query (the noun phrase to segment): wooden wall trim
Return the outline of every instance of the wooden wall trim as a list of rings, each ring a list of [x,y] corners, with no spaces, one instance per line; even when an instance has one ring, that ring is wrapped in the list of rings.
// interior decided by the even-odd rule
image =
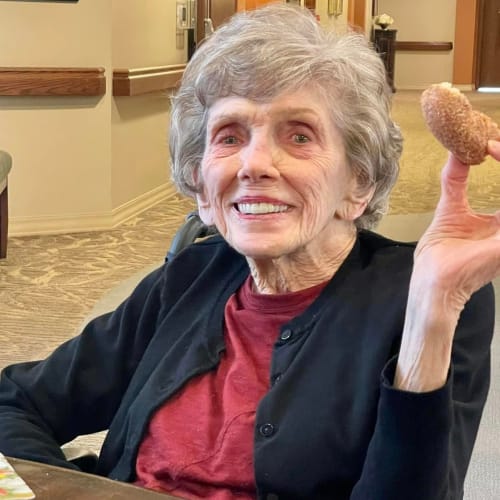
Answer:
[[[113,96],[132,96],[145,94],[151,92],[171,89],[177,87],[183,74],[186,64],[141,68],[117,69],[113,70]]]
[[[396,41],[395,46],[396,50],[413,51],[449,51],[453,49],[453,42],[439,42],[417,41]]]
[[[104,73],[104,68],[94,68],[30,67],[0,67],[0,95],[5,96],[100,96],[106,93],[106,83]]]

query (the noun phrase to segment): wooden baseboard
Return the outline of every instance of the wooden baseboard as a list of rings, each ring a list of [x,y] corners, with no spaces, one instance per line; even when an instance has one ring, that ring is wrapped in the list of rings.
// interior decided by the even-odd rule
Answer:
[[[112,210],[112,227],[116,227],[142,212],[152,207],[166,198],[176,193],[176,189],[174,185],[169,182],[167,182],[148,192]]]
[[[113,229],[138,214],[162,201],[175,192],[175,187],[170,183],[166,183],[108,212],[84,214],[73,214],[58,216],[11,217],[9,221],[9,236],[23,236],[57,234],[75,233],[91,231],[100,231]]]

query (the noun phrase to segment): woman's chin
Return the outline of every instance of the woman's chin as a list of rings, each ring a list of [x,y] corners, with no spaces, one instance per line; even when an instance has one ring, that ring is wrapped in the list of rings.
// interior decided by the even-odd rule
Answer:
[[[238,242],[232,244],[233,248],[247,258],[255,260],[276,259],[290,252],[282,243],[277,242],[275,243],[268,241],[250,241],[248,242]]]

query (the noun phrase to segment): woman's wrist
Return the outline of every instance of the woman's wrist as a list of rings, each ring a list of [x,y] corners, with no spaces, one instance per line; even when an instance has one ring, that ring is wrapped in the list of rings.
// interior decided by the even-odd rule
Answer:
[[[413,346],[411,341],[406,348],[403,344],[399,354],[393,386],[398,389],[413,392],[429,392],[440,388],[445,385],[450,365],[451,357],[451,343],[443,342],[441,338],[435,341],[420,343],[415,342]]]
[[[451,353],[454,334],[460,312],[455,308],[447,304],[447,293],[424,284],[420,287],[413,284],[410,288],[406,312],[405,321],[394,382],[394,387],[403,390],[414,392],[428,392],[442,387],[446,382],[451,360]]]

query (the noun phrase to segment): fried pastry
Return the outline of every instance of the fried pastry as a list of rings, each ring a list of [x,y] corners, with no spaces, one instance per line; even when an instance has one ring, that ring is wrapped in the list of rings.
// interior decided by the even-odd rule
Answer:
[[[448,83],[433,84],[423,92],[421,98],[421,105],[425,121],[429,129],[442,145],[464,164],[473,165],[481,163],[487,155],[487,141],[493,139],[500,140],[500,128],[490,117],[474,109],[465,95]]]

